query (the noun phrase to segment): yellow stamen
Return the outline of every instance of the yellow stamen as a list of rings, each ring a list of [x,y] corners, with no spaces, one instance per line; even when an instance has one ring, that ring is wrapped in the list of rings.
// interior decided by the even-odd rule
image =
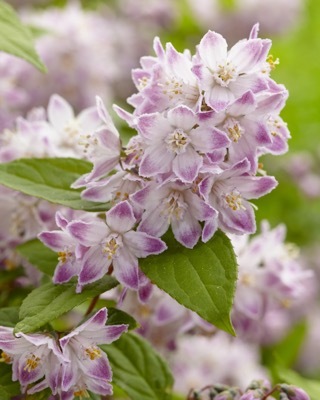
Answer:
[[[117,239],[113,238],[108,242],[106,243],[103,249],[103,253],[105,253],[109,256],[108,257],[109,260],[113,258],[113,257],[116,253],[119,247],[119,245],[116,240]]]
[[[63,263],[65,263],[66,262],[68,258],[72,256],[72,253],[68,251],[61,251],[63,252],[58,252],[58,260]]]
[[[24,371],[28,371],[29,373],[33,370],[37,368],[40,362],[40,358],[37,357],[33,354],[31,357],[26,360],[26,364],[24,368]]]
[[[244,210],[245,210],[245,208],[242,204],[242,200],[241,195],[240,193],[232,192],[231,193],[226,195],[225,198],[225,200],[227,204],[233,211],[237,211],[241,209]]]
[[[266,60],[269,64],[270,65],[270,69],[273,70],[275,69],[276,65],[279,65],[280,61],[279,62],[279,58],[273,59],[273,55],[269,55]]]
[[[72,394],[76,397],[80,397],[80,400],[82,400],[82,398],[90,398],[90,396],[87,390],[85,389],[80,389],[76,391]]]
[[[86,355],[91,359],[89,360],[94,360],[101,357],[101,350],[99,348],[95,347],[90,347],[85,350]]]
[[[3,362],[8,364],[11,363],[12,359],[7,353],[3,352],[1,352],[1,355],[0,362]]]

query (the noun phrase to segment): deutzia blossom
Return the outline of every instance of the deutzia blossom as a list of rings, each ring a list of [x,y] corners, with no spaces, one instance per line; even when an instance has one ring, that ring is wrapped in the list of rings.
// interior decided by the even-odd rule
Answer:
[[[106,213],[106,224],[101,219],[94,222],[73,221],[68,226],[68,232],[83,246],[90,247],[81,260],[81,270],[79,276],[79,287],[102,278],[107,272],[112,263],[116,278],[122,283],[130,288],[137,290],[139,286],[139,281],[138,258],[142,257],[146,257],[151,254],[158,254],[162,252],[167,248],[164,242],[143,232],[135,232],[133,228],[136,222],[132,207],[127,201],[122,201]]]
[[[107,308],[102,308],[88,320],[59,340],[62,351],[65,357],[71,361],[62,365],[61,391],[64,392],[62,396],[63,400],[73,399],[73,396],[87,396],[87,389],[102,395],[112,395],[112,387],[110,383],[112,377],[112,373],[107,355],[96,345],[101,344],[108,344],[118,339],[122,333],[127,332],[127,325],[115,325],[105,326],[107,319]]]
[[[200,192],[219,213],[218,219],[220,228],[224,231],[239,234],[255,232],[255,220],[253,207],[248,200],[258,198],[271,191],[277,184],[276,180],[272,177],[254,177],[247,174],[250,169],[250,164],[248,160],[244,159],[230,168],[225,169],[215,175],[209,176],[202,181],[200,185]]]
[[[13,328],[0,327],[0,347],[2,351],[1,357],[4,362],[12,364],[13,372],[12,377],[13,381],[19,380],[22,387],[22,391],[25,391],[30,384],[33,384],[43,378],[45,379],[31,388],[35,392],[49,386],[54,393],[58,387],[60,363],[67,362],[55,340],[48,335],[42,334],[28,334],[21,333],[13,334]]]
[[[132,196],[132,200],[145,209],[139,225],[138,230],[154,236],[162,236],[168,229],[171,224],[175,239],[188,248],[193,248],[198,241],[202,232],[202,239],[206,242],[212,237],[217,227],[217,211],[209,205],[193,192],[191,185],[186,185],[178,181],[171,183],[171,182],[157,187],[153,184],[150,184],[143,189]],[[199,221],[204,221],[205,223],[203,231]]]
[[[139,172],[142,176],[149,177],[157,175],[161,173],[167,173],[172,171],[182,182],[193,182],[197,176],[203,163],[201,154],[210,153],[218,149],[225,148],[230,141],[224,133],[202,122],[200,118],[190,109],[184,106],[179,106],[169,111],[166,118],[161,114],[149,114],[141,116],[138,123],[138,129],[148,147],[145,150],[141,162]]]
[[[219,34],[215,32],[209,31],[200,42],[193,71],[199,80],[200,90],[204,91],[204,97],[207,104],[214,110],[219,111],[223,109],[230,103],[249,89],[256,93],[268,88],[265,80],[259,69],[262,64],[265,60],[268,52],[271,45],[271,41],[266,39],[245,39],[238,42],[228,51],[226,40]]]

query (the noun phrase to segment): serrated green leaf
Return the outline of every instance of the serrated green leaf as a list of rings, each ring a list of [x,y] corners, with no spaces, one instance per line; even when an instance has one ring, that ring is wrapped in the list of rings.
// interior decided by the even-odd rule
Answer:
[[[164,238],[168,246],[168,250],[158,256],[152,256],[139,260],[139,265],[148,278],[161,289],[166,292],[184,306],[195,312],[204,319],[227,332],[234,335],[234,331],[230,319],[230,314],[234,296],[237,277],[237,267],[236,258],[230,240],[219,230],[209,242],[205,243],[200,242],[192,249],[187,249],[176,241],[171,233]]]
[[[30,293],[23,302],[20,308],[20,318],[22,319],[15,327],[15,332],[20,332],[29,333],[37,330],[46,324],[81,304],[87,300],[107,291],[115,287],[119,283],[112,277],[106,276],[94,283],[85,286],[81,293],[75,294],[76,283],[68,283],[61,285],[55,285],[51,282],[43,285],[37,288]]]
[[[38,269],[48,275],[53,276],[54,271],[58,263],[58,257],[56,253],[44,245],[39,239],[34,239],[29,241],[18,246],[16,249],[21,256]]]
[[[120,339],[109,345],[104,345],[100,347],[107,353],[113,372],[113,382],[128,394],[131,400],[166,400],[170,398],[170,393],[173,383],[173,378],[169,369],[165,362],[145,339],[133,333],[123,334]]]
[[[115,325],[126,324],[128,325],[128,329],[131,330],[135,329],[139,326],[138,325],[137,321],[131,316],[125,312],[121,310],[114,308],[108,308],[108,314],[107,325]]]
[[[17,323],[19,320],[19,307],[5,307],[0,309],[0,326],[14,327]]]
[[[320,381],[313,380],[305,378],[300,375],[295,371],[279,366],[275,366],[275,370],[278,377],[281,382],[285,382],[301,388],[306,391],[309,396],[310,396],[311,400],[320,400]]]
[[[9,163],[0,164],[0,184],[22,192],[26,194],[40,198],[56,204],[60,204],[77,210],[96,211],[106,211],[108,207],[107,203],[98,203],[82,200],[80,195],[81,190],[70,189],[71,184],[82,175],[91,171],[93,165],[86,161],[69,158],[53,158],[35,159],[31,158],[29,159],[21,159],[13,161]]]
[[[33,39],[32,35],[27,27],[23,25],[13,8],[4,1],[0,0],[0,50],[16,56],[25,60],[32,64],[41,71],[45,73],[46,68],[40,59],[34,47]]]

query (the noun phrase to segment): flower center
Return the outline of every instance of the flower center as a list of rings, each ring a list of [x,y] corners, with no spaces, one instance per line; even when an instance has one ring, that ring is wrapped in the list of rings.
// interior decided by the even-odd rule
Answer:
[[[24,371],[28,371],[29,373],[33,370],[37,368],[40,362],[40,358],[35,356],[36,355],[32,354],[31,357],[26,360],[26,364],[24,368]]]
[[[78,397],[82,400],[82,398],[90,398],[90,396],[88,392],[85,388],[81,389],[79,388],[78,390],[74,391],[73,395],[76,397]]]
[[[119,237],[114,237],[113,235],[109,241],[107,238],[107,240],[103,247],[102,252],[107,255],[108,260],[110,260],[114,258],[121,244],[121,239],[120,241]]]
[[[187,135],[182,129],[178,128],[174,130],[174,132],[168,135],[165,141],[166,141],[168,150],[169,150],[176,153],[177,154],[184,152],[186,148],[190,141],[190,140]]]
[[[162,93],[168,96],[170,101],[171,100],[178,96],[182,96],[183,94],[183,85],[182,81],[177,80],[175,77],[172,77],[167,79],[164,83],[158,83],[158,85],[162,87]]]
[[[236,211],[241,210],[239,209],[245,210],[245,208],[242,203],[242,198],[240,192],[236,190],[233,190],[231,193],[224,195],[224,198],[226,205],[234,211]]]
[[[228,61],[224,65],[220,64],[219,63],[218,67],[216,71],[214,71],[213,76],[215,80],[220,86],[227,87],[231,81],[235,80],[236,74],[236,70],[233,65],[233,64]]]
[[[239,125],[238,121],[233,118],[228,118],[226,122],[223,127],[227,132],[230,139],[235,143],[237,143],[241,137],[244,132],[244,129]]]
[[[69,251],[60,251],[62,252],[58,252],[58,258],[59,262],[61,262],[63,264],[67,262],[69,258],[71,258],[73,254],[73,253]]]
[[[101,351],[98,347],[94,346],[85,349],[85,354],[91,359],[89,360],[94,360],[101,357]]]
[[[162,214],[166,215],[170,220],[173,215],[177,220],[182,220],[186,211],[187,207],[187,205],[183,200],[181,193],[177,192],[173,192],[170,197],[169,197],[165,200],[164,201],[164,209],[162,213]]]
[[[79,145],[83,146],[83,151],[86,156],[89,151],[90,151],[91,154],[95,148],[98,147],[99,143],[97,138],[92,135],[88,134],[86,135],[80,135],[80,139],[78,142]]]

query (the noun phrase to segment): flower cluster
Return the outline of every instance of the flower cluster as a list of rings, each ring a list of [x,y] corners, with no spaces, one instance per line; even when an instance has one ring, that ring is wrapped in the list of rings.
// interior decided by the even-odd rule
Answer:
[[[0,59],[1,82],[0,89],[0,96],[4,101],[0,111],[0,129],[9,128],[16,117],[23,114],[33,107],[39,107],[47,103],[52,93],[58,93],[66,98],[73,106],[78,111],[90,104],[95,95],[100,95],[106,102],[111,103],[114,98],[125,98],[134,90],[130,77],[130,71],[136,64],[141,56],[149,47],[149,43],[153,36],[158,33],[162,25],[170,23],[172,19],[172,6],[169,1],[161,3],[162,7],[154,5],[154,11],[147,17],[137,13],[139,7],[128,0],[124,0],[115,7],[107,6],[99,13],[92,10],[83,10],[78,1],[69,2],[64,8],[49,8],[33,10],[23,1],[24,8],[20,13],[24,22],[29,25],[36,26],[42,30],[42,34],[36,39],[37,50],[48,70],[47,75],[38,71],[24,61],[10,55],[2,53]],[[147,9],[151,12],[149,4]]]
[[[274,400],[279,397],[273,397],[280,395],[280,400],[310,400],[310,398],[304,390],[296,386],[284,384],[279,384],[273,387],[268,380],[253,380],[250,384],[244,391],[237,387],[233,387],[226,385],[210,385],[198,391],[191,390],[189,394],[188,400],[242,400]]]
[[[165,50],[157,37],[154,43],[156,57],[145,57],[141,59],[142,68],[133,71],[133,79],[139,91],[127,100],[136,108],[133,115],[118,107],[114,110],[139,133],[132,137],[126,147],[122,148],[119,134],[101,100],[97,99],[97,111],[103,125],[82,137],[87,157],[93,164],[92,171],[78,179],[73,186],[86,188],[82,193],[83,199],[108,202],[114,207],[106,214],[106,222],[86,223],[79,221],[70,221],[65,229],[75,243],[71,252],[49,240],[50,233],[40,234],[40,239],[55,250],[70,252],[75,259],[80,260],[79,287],[98,279],[107,271],[112,261],[115,274],[124,285],[137,290],[139,286],[137,258],[159,253],[167,247],[159,238],[171,227],[176,240],[188,248],[193,248],[200,238],[206,243],[219,228],[225,232],[237,234],[254,233],[255,228],[254,208],[250,201],[268,193],[277,185],[274,177],[259,175],[258,157],[264,153],[279,154],[286,151],[289,132],[279,116],[287,96],[286,88],[275,83],[269,76],[274,63],[268,53],[271,41],[257,38],[258,26],[254,26],[248,39],[240,41],[228,51],[225,39],[219,34],[209,31],[202,39],[193,58],[187,51],[179,54],[169,42]],[[79,245],[85,252],[78,252]]]
[[[97,312],[92,317],[72,331],[58,340],[48,334],[30,334],[18,333],[14,336],[12,328],[0,327],[0,335],[1,361],[12,364],[13,373],[12,377],[13,381],[20,381],[22,393],[32,394],[49,387],[54,395],[59,394],[62,400],[71,400],[75,397],[80,396],[88,397],[87,389],[101,395],[112,395],[112,387],[110,383],[112,374],[107,355],[96,345],[101,344],[108,344],[119,338],[127,329],[127,325],[113,325],[105,326],[107,319],[107,309],[103,308]]]
[[[231,238],[238,258],[239,270],[239,276],[232,317],[237,332],[242,338],[264,343],[278,341],[288,330],[310,301],[314,290],[314,275],[312,270],[303,268],[301,261],[298,257],[298,250],[294,245],[285,243],[286,228],[282,224],[271,231],[268,224],[265,220],[262,224],[262,232],[249,241],[247,236]]]

